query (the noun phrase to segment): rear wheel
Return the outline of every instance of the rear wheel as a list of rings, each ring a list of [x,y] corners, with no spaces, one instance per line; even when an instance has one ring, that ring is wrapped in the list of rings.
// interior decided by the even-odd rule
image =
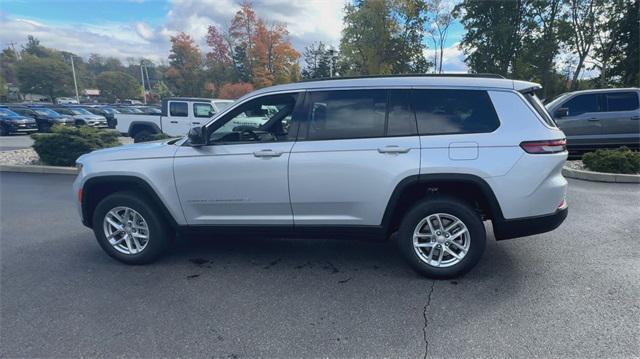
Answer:
[[[398,243],[404,256],[411,266],[419,273],[428,277],[440,279],[456,277],[467,272],[477,264],[485,248],[486,234],[481,218],[468,204],[451,197],[440,197],[420,202],[414,206],[406,215],[401,224],[398,234]]]
[[[153,136],[152,133],[146,130],[141,130],[134,135],[134,143],[145,142],[153,140]]]
[[[164,219],[147,199],[132,192],[120,192],[108,196],[99,203],[94,212],[93,219],[93,229],[98,242],[105,252],[115,259],[128,264],[146,264],[154,261],[165,251],[169,243],[171,230],[166,224]]]

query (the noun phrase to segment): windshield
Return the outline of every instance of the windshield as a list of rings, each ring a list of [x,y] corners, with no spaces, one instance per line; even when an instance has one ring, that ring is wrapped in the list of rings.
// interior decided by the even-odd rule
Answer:
[[[228,107],[234,102],[230,101],[214,101],[214,103],[216,107],[219,111],[222,111]]]
[[[74,108],[70,109],[70,111],[77,115],[92,115],[92,113],[84,109],[80,108]]]
[[[105,110],[104,111],[110,114],[116,114],[120,113],[119,111],[113,108],[108,108],[106,107],[101,109]]]
[[[550,102],[545,105],[547,109],[550,109],[556,106],[556,104],[557,104],[561,102],[569,96],[571,94],[566,93],[558,96]]]
[[[0,108],[0,116],[4,117],[15,116],[19,116],[18,114],[8,109],[4,108]]]
[[[34,109],[34,110],[37,114],[55,117],[59,117],[61,115],[56,112],[50,109],[42,108],[36,108],[38,109]]]

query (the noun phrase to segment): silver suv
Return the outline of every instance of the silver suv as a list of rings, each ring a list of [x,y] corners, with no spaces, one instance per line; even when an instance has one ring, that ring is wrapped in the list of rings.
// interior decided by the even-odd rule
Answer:
[[[501,240],[550,231],[561,225],[567,214],[566,181],[560,172],[567,156],[563,131],[559,130],[534,93],[540,86],[534,83],[496,78],[462,76],[417,76],[344,79],[297,83],[261,89],[243,97],[201,127],[192,128],[188,136],[179,140],[131,145],[96,151],[78,158],[79,173],[74,186],[83,223],[93,229],[98,242],[109,255],[128,264],[150,263],[165,251],[173,234],[195,228],[225,235],[320,237],[350,236],[387,239],[392,233],[411,267],[428,277],[445,278],[463,274],[476,264],[484,251],[486,236],[484,221],[491,221],[496,239]],[[247,125],[227,126],[232,121]]]

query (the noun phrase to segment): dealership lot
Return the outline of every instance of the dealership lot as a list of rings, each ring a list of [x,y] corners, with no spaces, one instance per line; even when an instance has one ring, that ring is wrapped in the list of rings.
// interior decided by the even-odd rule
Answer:
[[[124,266],[107,257],[94,241],[93,234],[79,223],[71,192],[72,176],[1,173],[0,282],[1,357],[73,356],[300,357],[382,357],[443,357],[548,356],[565,357],[629,357],[639,355],[640,321],[640,237],[640,188],[636,185],[610,184],[570,181],[568,197],[571,211],[566,222],[554,232],[505,242],[489,241],[482,261],[470,274],[457,280],[436,282],[419,277],[407,267],[392,243],[370,243],[361,241],[179,238],[171,254],[150,266]]]

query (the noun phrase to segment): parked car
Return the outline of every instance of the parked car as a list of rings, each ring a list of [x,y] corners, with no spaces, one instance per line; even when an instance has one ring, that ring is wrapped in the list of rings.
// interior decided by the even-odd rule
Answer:
[[[117,124],[117,120],[114,114],[119,113],[115,109],[108,107],[97,105],[91,106],[83,106],[81,107],[93,114],[102,116],[106,118],[107,122],[109,128],[115,129]]]
[[[566,190],[568,184],[560,172],[567,157],[563,132],[557,128],[533,92],[541,86],[535,83],[494,78],[453,76],[425,77],[343,79],[298,83],[265,88],[244,96],[220,114],[191,129],[186,138],[95,151],[78,158],[79,175],[73,184],[83,223],[93,229],[99,244],[110,256],[129,264],[150,263],[165,251],[174,231],[207,230],[220,234],[330,237],[335,236],[362,236],[366,238],[388,238],[393,233],[409,265],[428,277],[445,278],[459,275],[471,269],[482,256],[486,239],[484,221],[491,221],[495,238],[501,240],[550,231],[561,225],[567,214]],[[227,124],[258,110],[269,114],[260,128],[230,128]]]
[[[567,136],[567,143],[570,153],[580,153],[594,150],[599,148],[627,146],[633,148],[640,148],[640,88],[621,88],[619,89],[602,89],[588,90],[565,93],[546,105],[547,110],[552,114],[555,121]]]
[[[48,108],[31,106],[10,106],[9,109],[23,116],[30,117],[36,120],[38,131],[43,132],[49,132],[54,125],[71,126],[75,126],[75,120],[70,116],[60,114]]]
[[[74,118],[76,126],[86,126],[98,128],[108,128],[107,119],[103,116],[93,114],[85,109],[78,107],[57,107],[52,109],[59,113],[72,116]]]
[[[159,107],[153,106],[135,106],[136,109],[140,110],[143,114],[150,115],[161,115],[161,110]]]
[[[221,105],[226,105],[230,100],[223,100],[200,98],[194,98],[177,97],[164,99],[163,98],[161,114],[157,115],[130,114],[124,113],[117,115],[118,122],[117,129],[121,133],[126,134],[133,138],[135,142],[140,142],[149,140],[155,134],[164,133],[170,136],[181,136],[186,135],[190,128],[194,126],[200,126],[211,118],[215,114],[223,110]],[[258,118],[238,118],[233,122],[234,127],[246,125],[255,125],[254,127],[264,122],[264,117]]]
[[[115,106],[114,108],[120,112],[120,113],[127,114],[144,114],[143,111],[140,110],[132,106]]]
[[[78,104],[78,103],[77,99],[68,97],[58,97],[57,99],[56,97],[55,103],[59,105],[70,104]]]
[[[12,111],[6,107],[0,107],[0,136],[5,136],[10,134],[19,133],[29,133],[36,132],[38,129],[36,121],[30,117],[20,115]]]

